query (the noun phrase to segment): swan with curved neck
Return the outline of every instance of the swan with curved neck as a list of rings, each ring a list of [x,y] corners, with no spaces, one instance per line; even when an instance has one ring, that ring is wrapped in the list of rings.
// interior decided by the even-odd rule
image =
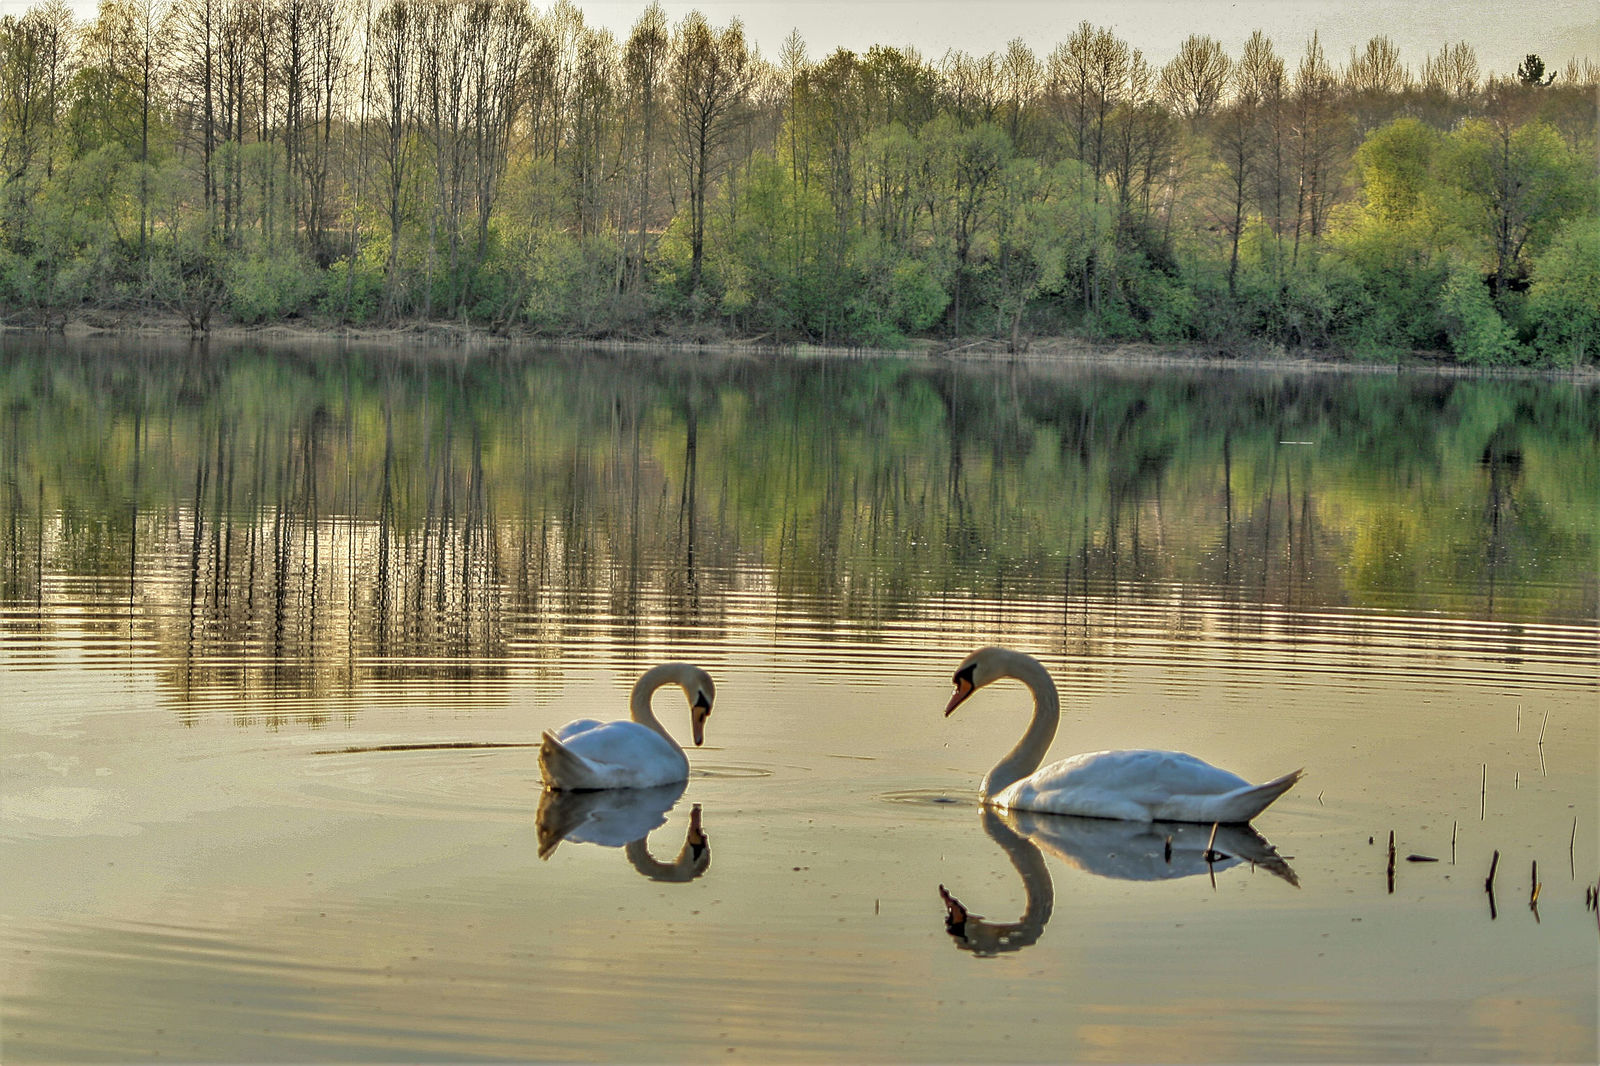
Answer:
[[[642,675],[630,693],[630,719],[603,723],[592,719],[576,719],[553,733],[544,732],[538,757],[546,788],[558,790],[590,790],[653,787],[687,780],[689,767],[685,752],[656,718],[651,706],[651,698],[658,689],[673,683],[682,689],[690,704],[692,737],[696,746],[702,745],[704,726],[716,694],[711,677],[703,670],[688,663],[674,662],[653,667]]]
[[[1107,751],[1073,756],[1039,768],[1056,732],[1059,716],[1058,690],[1044,667],[1031,655],[992,646],[971,654],[954,673],[955,690],[944,712],[948,716],[979,689],[1006,678],[1022,681],[1034,695],[1034,715],[1018,744],[1000,760],[984,779],[979,793],[983,803],[1005,809],[1138,821],[1171,821],[1232,824],[1248,822],[1299,780],[1303,771],[1297,770],[1259,786],[1184,753],[1154,750]]]

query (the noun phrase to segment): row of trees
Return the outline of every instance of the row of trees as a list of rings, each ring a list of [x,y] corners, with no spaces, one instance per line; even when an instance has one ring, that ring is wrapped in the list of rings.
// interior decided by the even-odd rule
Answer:
[[[736,21],[718,29],[696,11],[674,24],[652,3],[623,40],[590,25],[567,0],[538,11],[518,0],[109,0],[82,24],[61,0],[0,21],[0,296],[9,308],[54,321],[77,310],[182,312],[199,329],[219,310],[245,323],[309,314],[354,324],[426,318],[571,334],[747,335],[828,343],[893,343],[908,335],[1025,338],[1044,331],[1210,344],[1335,348],[1375,355],[1428,347],[1480,362],[1593,359],[1600,351],[1594,92],[1600,73],[1586,62],[1551,73],[1531,54],[1513,78],[1485,75],[1467,43],[1449,44],[1412,71],[1384,36],[1337,64],[1314,37],[1291,56],[1258,31],[1235,58],[1209,37],[1190,36],[1164,66],[1089,22],[1043,55],[1018,38],[1000,53],[941,57],[884,47],[812,59],[796,34],[763,58]]]

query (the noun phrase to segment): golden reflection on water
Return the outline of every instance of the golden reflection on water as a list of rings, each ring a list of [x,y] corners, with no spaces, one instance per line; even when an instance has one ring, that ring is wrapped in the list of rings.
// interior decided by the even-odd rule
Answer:
[[[449,368],[397,359],[329,365],[248,351],[215,354],[200,378],[182,378],[168,357],[56,353],[51,376],[14,351],[0,357],[7,424],[0,502],[0,834],[6,863],[3,1028],[7,1062],[98,1058],[948,1060],[1594,1059],[1595,924],[1581,897],[1596,873],[1597,768],[1593,398],[1540,384],[1121,374],[872,361],[804,373],[787,363],[556,358]],[[1256,823],[1299,889],[1246,840],[1196,867],[1186,831],[1104,840],[1107,827],[1004,820],[975,808],[977,782],[1023,729],[1027,692],[998,688],[960,721],[941,718],[952,668],[976,646],[1007,642],[1040,656],[1062,689],[1064,718],[1050,757],[1111,747],[1180,748],[1257,779],[1304,764],[1308,777]],[[542,796],[530,742],[573,716],[619,717],[640,670],[665,659],[694,660],[717,678],[718,708],[682,793],[639,810],[561,809]],[[1440,858],[1384,874],[1389,832],[1400,850]],[[1498,914],[1491,919],[1482,878],[1499,851]],[[960,951],[940,885],[968,912]],[[1543,881],[1538,918],[1524,905],[1534,861]]]

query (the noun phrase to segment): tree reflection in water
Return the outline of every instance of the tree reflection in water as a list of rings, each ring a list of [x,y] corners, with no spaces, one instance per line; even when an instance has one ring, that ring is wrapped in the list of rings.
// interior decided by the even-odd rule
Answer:
[[[186,707],[232,695],[338,696],[371,681],[497,682],[512,661],[541,664],[586,641],[632,652],[646,633],[716,641],[738,626],[758,592],[765,612],[807,632],[914,628],[951,603],[1016,619],[1002,604],[1039,605],[1051,643],[1081,655],[1155,624],[1179,641],[1198,630],[1259,630],[1262,602],[1295,610],[1401,611],[1507,622],[1588,621],[1596,614],[1594,499],[1600,496],[1600,406],[1591,387],[1530,381],[999,365],[896,359],[839,360],[561,353],[414,356],[408,352],[106,345],[27,339],[0,353],[0,601],[40,608],[0,627],[47,626],[62,595],[82,597],[108,635],[159,648],[170,688]]]

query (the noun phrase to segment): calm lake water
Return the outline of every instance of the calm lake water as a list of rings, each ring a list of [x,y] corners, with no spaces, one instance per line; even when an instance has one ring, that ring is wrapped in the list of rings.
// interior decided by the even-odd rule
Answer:
[[[1352,374],[560,353],[521,355],[5,340],[0,348],[0,898],[4,1061],[701,1060],[1595,1061],[1600,925],[1585,896],[1597,880],[1599,394],[1569,382]],[[943,718],[952,670],[971,649],[992,642],[1039,655],[1062,687],[1063,723],[1052,754],[1141,745],[1186,750],[1259,781],[1304,766],[1306,778],[1205,864],[1209,830],[984,814],[975,789],[1027,722],[1027,691],[999,684]],[[669,658],[695,661],[715,676],[718,697],[686,789],[587,806],[542,804],[535,739],[574,717],[622,717],[634,678]],[[663,690],[655,704],[669,730],[688,735],[682,697]],[[940,886],[979,918],[949,930]]]

